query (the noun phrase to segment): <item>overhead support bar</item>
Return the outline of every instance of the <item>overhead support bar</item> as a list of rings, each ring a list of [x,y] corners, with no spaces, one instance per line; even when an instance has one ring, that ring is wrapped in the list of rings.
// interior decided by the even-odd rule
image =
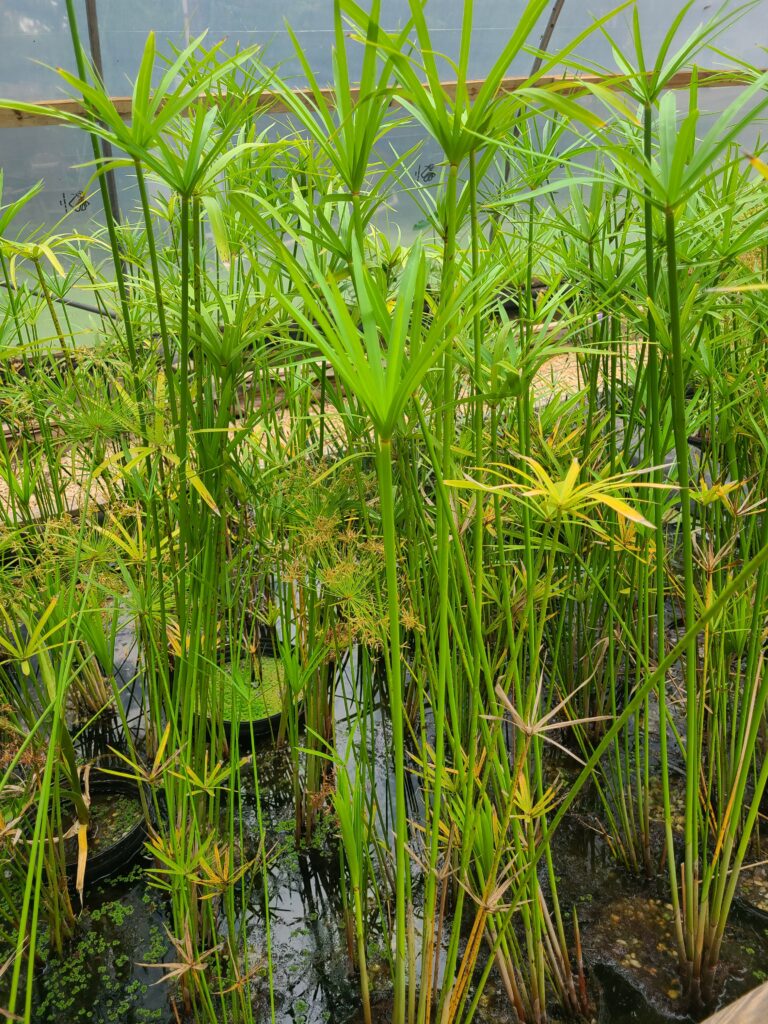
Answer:
[[[567,94],[588,93],[588,86],[595,85],[623,91],[628,81],[627,76],[617,75],[612,76],[598,75],[568,76],[545,75],[541,76],[514,76],[503,79],[499,86],[499,93],[512,93],[524,87],[557,87],[559,92]],[[21,127],[36,127],[61,124],[60,120],[44,111],[73,113],[82,115],[87,113],[80,102],[74,99],[39,100],[39,110],[34,112],[11,107],[0,109],[0,128]],[[699,88],[726,88],[743,87],[753,80],[753,76],[745,72],[695,69]],[[279,92],[265,91],[257,97],[256,112],[287,113],[289,109],[282,100]],[[694,70],[684,70],[673,75],[665,87],[669,89],[684,89],[690,86],[694,74]],[[130,120],[132,113],[132,100],[130,96],[112,97],[113,105],[123,119]],[[467,95],[470,100],[474,99],[484,85],[483,78],[467,82]],[[313,101],[311,89],[293,89],[294,95],[311,105]],[[443,82],[443,87],[449,97],[455,96],[457,82]],[[206,103],[216,103],[226,96],[200,96]],[[322,90],[325,99],[332,103],[334,92],[331,88]],[[356,99],[357,89],[350,92],[352,100]],[[766,69],[755,69],[755,74],[762,74]],[[397,106],[396,94],[392,105]]]

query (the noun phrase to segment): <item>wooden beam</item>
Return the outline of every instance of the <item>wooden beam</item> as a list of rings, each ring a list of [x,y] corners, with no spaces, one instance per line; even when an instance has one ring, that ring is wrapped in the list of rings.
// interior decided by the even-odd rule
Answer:
[[[45,100],[39,102],[40,112],[33,113],[13,107],[0,109],[0,128],[17,127],[34,127],[60,125],[64,122],[53,116],[46,115],[46,109],[56,112],[73,113],[81,115],[86,113],[81,103],[71,99]],[[123,120],[130,120],[132,109],[132,97],[113,97],[112,101]]]
[[[525,86],[556,87],[558,92],[571,93],[588,93],[588,85],[597,85],[621,91],[627,86],[627,77],[618,75],[614,76],[588,75],[573,77],[547,75],[532,79],[525,76],[507,77],[500,82],[500,93],[511,93]],[[0,109],[0,128],[19,127],[37,127],[62,123],[55,116],[46,115],[46,110],[80,114],[86,113],[83,106],[75,99],[39,100],[39,111],[32,113],[11,106]],[[697,69],[699,87],[731,88],[743,86],[751,80],[749,74],[732,71]],[[256,109],[264,112],[285,113],[288,108],[278,92],[266,91],[258,97]],[[671,89],[685,89],[691,84],[693,72],[687,69],[672,76],[666,87]],[[111,98],[122,119],[130,120],[132,111],[132,98],[127,96]],[[474,99],[484,84],[484,79],[467,81],[467,92],[470,99]],[[311,90],[303,88],[294,90],[294,95],[305,102],[311,101]],[[442,85],[450,99],[455,97],[457,83],[447,82]],[[329,88],[321,90],[326,100],[333,102],[333,90]],[[215,102],[218,97],[214,92],[209,99]],[[358,91],[353,89],[351,95],[354,101]],[[755,69],[758,74],[764,69]]]

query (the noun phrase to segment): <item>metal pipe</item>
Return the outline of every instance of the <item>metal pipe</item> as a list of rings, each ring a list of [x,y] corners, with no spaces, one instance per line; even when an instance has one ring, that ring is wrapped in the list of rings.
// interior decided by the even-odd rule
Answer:
[[[535,59],[532,66],[531,75],[533,75],[540,69],[545,54],[547,50],[559,17],[564,5],[565,0],[555,0],[549,19],[539,44],[539,53]]]
[[[87,27],[93,67],[104,86],[103,67],[96,0],[85,0]],[[116,224],[120,224],[121,215],[115,174],[113,169],[109,169],[105,175],[108,195],[113,219]],[[110,143],[105,140],[100,140],[100,146],[104,157],[108,160],[113,159],[113,151]]]
[[[95,314],[101,317],[107,317],[114,320],[118,318],[116,313],[107,309],[102,309],[64,297],[54,296],[50,296],[55,301],[69,307]],[[47,297],[40,290],[31,287],[27,287],[28,291],[37,297],[43,298]],[[11,289],[5,281],[0,281],[0,285],[8,290],[19,291],[15,288]]]

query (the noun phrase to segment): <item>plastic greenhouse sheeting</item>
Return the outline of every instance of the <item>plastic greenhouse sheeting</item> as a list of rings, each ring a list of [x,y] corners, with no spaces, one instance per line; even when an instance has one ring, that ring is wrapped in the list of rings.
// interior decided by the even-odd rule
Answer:
[[[127,95],[149,30],[154,30],[162,53],[206,31],[209,44],[224,38],[226,52],[256,43],[262,46],[267,62],[280,65],[283,76],[299,85],[303,82],[284,23],[290,23],[322,83],[330,80],[333,0],[188,0],[130,0],[96,0],[105,80],[113,95]],[[91,157],[87,137],[66,127],[9,127],[0,131],[0,164],[5,174],[5,202],[11,201],[42,177],[46,187],[28,208],[28,222],[53,224],[67,211],[73,219],[72,227],[90,228],[102,218],[98,195],[83,195],[90,171],[78,166]],[[4,0],[0,8],[0,33],[4,58],[0,68],[0,96],[28,101],[54,98],[63,94],[52,66],[74,67],[64,0]],[[470,75],[481,79],[514,26],[524,0],[476,0]],[[717,40],[721,49],[756,65],[768,65],[768,0],[760,0]],[[617,5],[607,0],[565,0],[550,47],[553,52]],[[464,0],[431,0],[425,10],[439,50],[449,57],[456,57]],[[652,55],[679,5],[665,0],[637,0],[648,53]],[[610,45],[601,33],[593,33],[579,49],[580,56],[612,68]],[[717,12],[719,3],[696,0],[683,22],[681,37]],[[399,26],[407,16],[408,0],[383,0],[384,22],[389,29]],[[622,46],[630,40],[631,8],[616,15],[611,30]],[[703,108],[719,110],[728,99],[728,90],[708,90],[700,101]],[[134,201],[129,177],[121,176],[119,184],[123,209],[131,211]],[[409,129],[393,141],[400,152],[418,142],[418,132]],[[425,166],[439,163],[440,155],[429,142],[417,159]],[[528,72],[532,57],[524,55],[509,70],[510,74]],[[84,0],[77,1],[82,38],[87,40]],[[725,67],[726,59],[712,53],[707,66]],[[548,17],[547,11],[531,41],[537,44]],[[445,79],[454,77],[446,61]],[[413,211],[400,211],[406,221]]]

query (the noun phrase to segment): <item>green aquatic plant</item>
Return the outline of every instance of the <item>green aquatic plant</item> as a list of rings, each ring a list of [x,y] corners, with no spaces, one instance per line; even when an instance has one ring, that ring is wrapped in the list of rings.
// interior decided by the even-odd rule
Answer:
[[[391,984],[395,1024],[477,1020],[494,969],[519,1020],[588,1016],[594,992],[582,959],[588,922],[567,907],[555,832],[570,813],[588,816],[613,855],[634,874],[654,875],[665,859],[678,959],[692,1009],[715,996],[719,955],[766,783],[764,638],[766,540],[765,258],[768,218],[760,154],[746,161],[738,145],[766,104],[768,78],[749,67],[726,113],[702,120],[698,63],[740,13],[728,7],[679,43],[686,8],[674,16],[652,61],[636,16],[626,54],[606,17],[553,53],[512,93],[503,80],[547,7],[541,0],[526,4],[481,86],[469,81],[475,5],[464,3],[457,60],[448,75],[425,4],[412,0],[402,30],[385,31],[383,5],[339,0],[333,5],[333,86],[325,90],[293,34],[309,88],[296,92],[252,49],[228,57],[199,38],[161,61],[150,36],[136,75],[129,124],[84,55],[69,2],[77,71],[62,76],[81,109],[55,115],[92,138],[94,175],[108,205],[107,172],[119,166],[137,185],[137,216],[92,239],[19,228],[30,194],[0,211],[3,349],[14,362],[0,373],[0,558],[0,718],[3,803],[0,939],[11,948],[2,983],[6,1013],[32,1020],[38,953],[52,961],[78,928],[63,878],[65,816],[87,838],[86,740],[108,718],[119,736],[96,760],[137,783],[149,830],[150,876],[167,907],[170,942],[165,970],[182,1013],[199,1022],[256,1020],[260,977],[276,1018],[271,832],[295,832],[292,859],[338,863],[349,966],[356,969],[365,1020],[374,1019],[379,984]],[[292,806],[276,829],[262,800],[271,756],[244,736],[271,714]],[[606,34],[615,56],[607,81],[555,82],[554,69],[589,70],[576,52],[591,30]],[[401,126],[417,127],[442,154],[433,181],[415,180],[416,149],[391,159],[388,150]],[[416,238],[389,239],[383,226],[407,189],[424,216]],[[97,306],[85,344],[67,302],[86,284]],[[21,811],[31,823],[31,841],[10,860]],[[681,114],[669,89],[684,71],[691,82]],[[135,664],[116,670],[126,634],[136,646]],[[253,907],[265,925],[254,948]]]
[[[282,664],[278,657],[261,656],[257,668],[248,664],[226,665],[217,669],[212,678],[212,685],[219,692],[219,710],[225,722],[237,721],[242,723],[267,719],[281,712],[284,699],[284,688]]]

